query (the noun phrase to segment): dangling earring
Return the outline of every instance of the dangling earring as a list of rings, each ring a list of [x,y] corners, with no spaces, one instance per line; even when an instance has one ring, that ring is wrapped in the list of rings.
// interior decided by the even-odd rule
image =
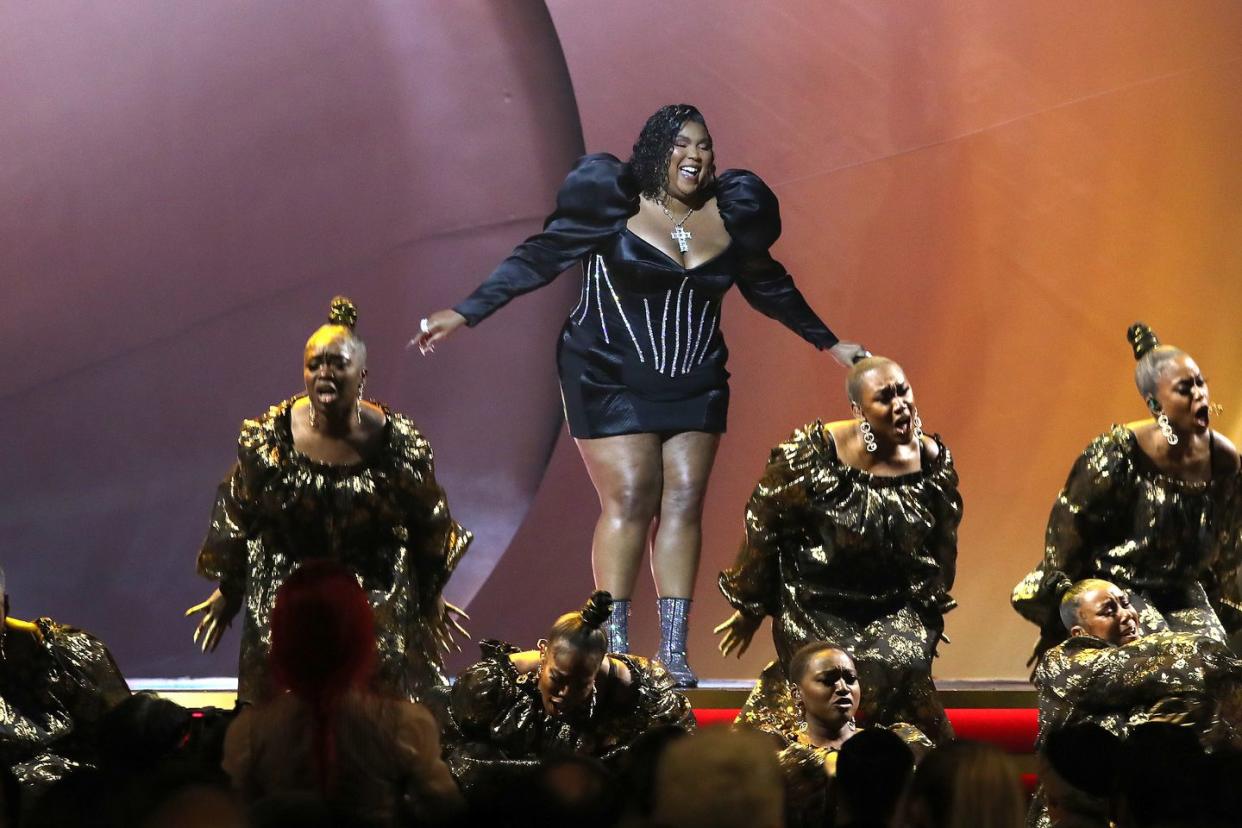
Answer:
[[[1175,433],[1167,416],[1164,412],[1160,412],[1157,418],[1157,424],[1164,438],[1170,446],[1178,445],[1179,440],[1179,436]]]
[[[357,424],[362,425],[361,405],[363,392],[365,387],[365,379],[359,383],[358,394],[355,404],[355,413]]]
[[[308,405],[308,413],[309,423],[312,429],[317,428],[317,418],[316,411],[312,403]]]
[[[917,441],[921,442],[924,436],[921,419],[916,411],[913,417],[913,423],[915,436]]]
[[[866,451],[872,453],[877,452],[877,442],[870,425],[864,418],[859,422],[859,428],[864,442]]]

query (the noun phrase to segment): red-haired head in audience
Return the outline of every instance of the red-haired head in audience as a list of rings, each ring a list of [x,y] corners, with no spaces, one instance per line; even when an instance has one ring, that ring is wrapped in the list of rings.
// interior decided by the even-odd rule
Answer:
[[[315,729],[313,739],[316,767],[322,788],[326,791],[331,783],[335,752],[335,742],[331,724],[332,715],[341,699],[351,690],[367,686],[377,662],[373,613],[364,592],[353,573],[333,561],[313,560],[300,567],[280,587],[271,620],[271,667],[277,686],[295,695],[310,705],[314,712]]]

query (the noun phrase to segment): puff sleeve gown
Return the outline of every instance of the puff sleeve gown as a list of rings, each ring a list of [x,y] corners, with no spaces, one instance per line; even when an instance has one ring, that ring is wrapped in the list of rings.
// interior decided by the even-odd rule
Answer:
[[[1185,481],[1162,473],[1140,448],[1132,430],[1119,425],[1095,439],[1077,459],[1052,509],[1047,526],[1043,561],[1013,589],[1011,600],[1017,611],[1042,629],[1037,656],[1067,637],[1058,613],[1061,586],[1092,577],[1108,580],[1130,592],[1145,633],[1167,629],[1201,634],[1223,642],[1227,635],[1211,599],[1215,598],[1228,619],[1237,620],[1236,591],[1221,587],[1236,586],[1236,521],[1228,518],[1236,503],[1237,473],[1215,468],[1208,482]]]
[[[725,430],[729,395],[726,346],[720,328],[722,299],[735,283],[751,305],[821,349],[831,348],[838,340],[806,303],[787,271],[767,251],[781,233],[777,198],[757,176],[744,170],[728,170],[717,177],[715,195],[731,244],[714,258],[688,270],[626,228],[627,220],[639,210],[639,189],[627,165],[609,154],[582,157],[558,193],[556,210],[548,217],[543,231],[524,242],[456,309],[472,327],[517,296],[539,288],[573,265],[581,266],[581,292],[559,335],[557,361],[566,418],[573,437],[592,438],[634,433]]]
[[[675,690],[673,679],[659,662],[628,654],[611,654],[607,657],[623,662],[633,681],[627,689],[613,687],[598,691],[585,718],[567,720],[546,714],[538,687],[538,671],[519,673],[510,656],[521,650],[504,642],[488,640],[481,643],[483,658],[461,673],[449,694],[449,715],[445,730],[445,752],[449,766],[468,798],[478,799],[510,780],[523,778],[547,757],[565,753],[592,756],[611,764],[622,760],[634,742],[646,731],[666,726],[695,730],[695,721],[688,699]]]
[[[243,601],[238,698],[257,702],[273,694],[269,663],[271,614],[279,587],[300,563],[311,558],[331,558],[350,568],[359,578],[374,612],[379,660],[374,690],[414,700],[445,681],[441,661],[428,621],[437,612],[440,593],[473,537],[452,519],[444,491],[436,480],[431,446],[407,417],[384,407],[386,424],[379,448],[361,463],[342,466],[314,462],[294,446],[290,423],[293,398],[270,408],[264,416],[244,422],[239,440],[238,460],[219,488],[208,533],[197,558],[199,574],[217,581],[224,595]]]
[[[114,707],[130,696],[128,687],[106,645],[87,632],[40,617],[35,623],[38,635],[5,629],[0,650],[0,760],[32,794],[43,790],[79,766],[92,764],[96,760],[99,721]]]
[[[776,732],[787,732],[797,725],[796,710],[788,688],[787,671],[792,655],[807,642],[828,640],[853,652],[861,683],[860,715],[871,725],[912,724],[938,744],[953,735],[931,679],[931,663],[943,626],[943,614],[957,605],[949,594],[955,575],[957,534],[962,512],[957,475],[948,449],[936,437],[936,455],[924,448],[921,470],[893,477],[876,476],[849,466],[840,459],[830,432],[818,421],[799,429],[775,449],[746,509],[746,534],[733,567],[721,573],[718,586],[732,607],[753,618],[770,615],[778,660],[767,665],[737,722]]]

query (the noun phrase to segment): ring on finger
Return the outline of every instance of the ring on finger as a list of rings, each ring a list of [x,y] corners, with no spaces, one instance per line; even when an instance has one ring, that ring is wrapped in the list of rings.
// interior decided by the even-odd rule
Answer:
[[[427,318],[420,319],[420,330],[425,334],[430,334],[431,332],[429,322]]]

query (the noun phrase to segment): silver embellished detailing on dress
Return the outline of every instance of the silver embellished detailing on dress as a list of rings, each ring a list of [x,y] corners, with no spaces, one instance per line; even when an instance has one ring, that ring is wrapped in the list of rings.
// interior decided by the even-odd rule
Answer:
[[[662,314],[661,329],[661,344],[658,371],[665,374],[665,370],[667,351],[667,322],[668,312],[672,291],[667,291]]]
[[[684,278],[679,286],[674,311],[674,331],[673,354],[671,362],[671,369],[668,376],[675,376],[677,372],[678,362],[678,353],[680,345],[681,335],[680,337],[681,328],[680,324],[682,295],[688,280]]]
[[[590,284],[589,259],[582,260],[583,276],[583,287],[580,300],[571,313],[570,316],[575,325],[580,325],[584,322],[590,306]]]
[[[601,273],[616,307],[618,314],[621,318],[632,341],[640,361],[646,363],[643,353],[630,322],[621,305],[620,300],[608,276],[608,271],[602,256],[596,253],[595,258],[595,268],[598,280]]]
[[[599,310],[600,322],[605,344],[611,344],[604,314],[604,305],[602,295],[600,288],[600,269],[602,266],[602,257],[597,256],[594,274],[597,304]],[[624,320],[624,315],[622,312],[622,317]]]
[[[610,296],[617,316],[625,328],[640,363],[648,364],[658,372],[673,377],[686,374],[705,359],[719,322],[720,299],[705,297],[695,311],[695,291],[688,277],[681,280],[676,289],[666,290],[659,318],[653,321],[651,297],[642,296],[642,318],[631,321],[622,300],[611,280],[605,258],[598,253],[583,259],[583,284],[579,301],[570,314],[570,322],[580,327],[597,313],[599,317],[601,331],[605,344],[611,344],[606,318],[607,313],[605,296]],[[652,360],[646,360],[646,353],[638,338],[645,324]],[[592,293],[594,293],[596,310],[592,313]],[[655,333],[657,326],[661,333],[657,339]],[[672,325],[668,324],[671,309]]]

